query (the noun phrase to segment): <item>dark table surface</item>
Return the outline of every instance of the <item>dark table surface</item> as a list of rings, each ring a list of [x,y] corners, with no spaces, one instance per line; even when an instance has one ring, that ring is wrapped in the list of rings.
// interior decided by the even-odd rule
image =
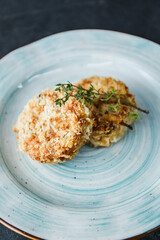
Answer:
[[[95,29],[108,29],[127,33],[139,36],[153,41],[160,44],[160,0],[80,0],[82,1],[74,0],[0,0],[0,58],[15,49],[54,33],[75,29],[82,29],[86,28]],[[2,225],[0,225],[0,240],[21,240],[26,238],[10,230]],[[139,239],[148,240],[160,240],[160,231],[156,231],[155,233],[151,233],[147,236]]]

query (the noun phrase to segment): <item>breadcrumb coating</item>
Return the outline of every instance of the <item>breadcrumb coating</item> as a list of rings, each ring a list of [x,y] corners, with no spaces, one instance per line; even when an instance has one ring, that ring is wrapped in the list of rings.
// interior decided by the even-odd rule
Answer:
[[[95,147],[101,146],[108,147],[114,143],[118,141],[124,136],[127,131],[127,127],[120,125],[123,122],[127,124],[132,124],[135,120],[134,118],[129,116],[132,113],[137,113],[137,110],[135,108],[124,105],[123,104],[118,107],[116,112],[114,111],[108,111],[108,104],[94,99],[93,105],[94,107],[93,114],[95,118],[93,130],[90,136],[89,144]],[[106,77],[93,76],[93,77],[83,79],[75,85],[81,85],[84,89],[89,89],[91,83],[96,90],[101,89],[99,93],[108,92],[112,90],[112,89],[116,90],[116,94],[120,95],[123,102],[123,97],[133,105],[137,107],[134,95],[130,93],[128,88],[122,81],[118,81],[110,77],[106,78]],[[112,98],[109,102],[110,106],[111,105],[117,106],[117,102]]]
[[[92,117],[91,106],[84,105],[73,97],[70,97],[68,101],[63,105],[61,107],[55,104],[55,99],[64,97],[64,91],[58,92],[53,89],[46,89],[46,90],[32,98],[27,104],[24,109],[20,115],[16,124],[15,125],[14,130],[17,134],[17,137],[19,146],[19,150],[26,152],[32,159],[42,162],[53,163],[63,162],[67,160],[72,159],[77,154],[79,150],[85,143],[88,140],[92,130],[93,124]]]

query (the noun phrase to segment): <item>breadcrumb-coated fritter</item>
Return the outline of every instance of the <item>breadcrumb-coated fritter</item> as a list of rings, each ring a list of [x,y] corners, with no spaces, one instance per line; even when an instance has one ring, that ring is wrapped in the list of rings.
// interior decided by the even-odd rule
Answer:
[[[96,90],[101,89],[100,93],[111,91],[112,89],[116,90],[116,95],[121,99],[122,104],[118,106],[117,111],[109,111],[109,105],[116,106],[118,105],[117,100],[111,98],[107,103],[96,100],[95,99],[93,103],[94,107],[93,114],[95,118],[94,127],[93,125],[93,130],[90,136],[89,144],[95,147],[101,146],[108,147],[114,143],[118,141],[124,136],[127,131],[127,127],[120,124],[128,124],[128,125],[132,124],[135,120],[134,118],[129,116],[132,113],[137,113],[137,110],[135,108],[124,105],[123,102],[128,102],[133,105],[136,106],[135,98],[134,95],[130,93],[128,87],[124,83],[120,81],[116,81],[116,80],[110,77],[109,78],[94,76],[89,78],[83,79],[75,85],[81,85],[84,89],[89,89],[91,83]]]
[[[64,91],[58,92],[53,89],[48,89],[39,94],[34,97],[28,102],[23,111],[20,115],[16,124],[14,130],[17,134],[19,149],[25,152],[33,159],[42,162],[54,163],[63,162],[74,157],[89,138],[92,130],[93,124],[91,117],[92,113],[91,110],[91,106],[84,105],[73,97],[70,97],[67,102],[60,107],[55,104],[55,99],[64,97]]]

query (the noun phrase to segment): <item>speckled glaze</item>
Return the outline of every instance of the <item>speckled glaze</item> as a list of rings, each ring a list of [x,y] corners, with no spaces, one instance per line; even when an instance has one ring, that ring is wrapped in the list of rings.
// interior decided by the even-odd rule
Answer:
[[[160,74],[159,70],[160,62],[160,47],[154,43],[137,37],[115,32],[99,30],[77,30],[58,34],[46,38],[12,52],[0,61],[0,177],[0,217],[10,224],[30,234],[49,240],[95,240],[120,240],[140,234],[160,225],[160,133],[159,129],[160,117]],[[16,135],[13,131],[13,127],[24,106],[31,97],[46,88],[50,88],[59,82],[63,83],[69,81],[74,82],[93,75],[108,76],[123,80],[135,95],[139,106],[150,111],[148,116],[141,114],[142,120],[137,120],[133,126],[135,131],[129,131],[123,140],[109,148],[92,148],[88,146],[84,146],[75,158],[63,164],[54,165],[42,164],[32,160],[25,154],[16,150],[17,146]]]

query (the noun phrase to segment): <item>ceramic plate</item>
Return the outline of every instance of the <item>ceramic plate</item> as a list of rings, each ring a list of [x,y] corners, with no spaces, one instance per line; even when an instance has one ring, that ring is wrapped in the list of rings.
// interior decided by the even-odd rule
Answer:
[[[160,74],[159,70],[160,62],[160,47],[156,44],[138,37],[116,32],[100,30],[79,30],[57,34],[46,38],[19,49],[9,54],[0,61],[0,175],[0,216],[3,220],[17,228],[30,234],[43,239],[56,240],[60,239],[67,240],[91,240],[95,239],[102,240],[116,240],[128,238],[148,231],[160,225],[160,133],[159,129],[160,117]],[[16,135],[13,131],[13,127],[21,111],[30,98],[44,89],[54,87],[56,83],[76,82],[82,78],[89,77],[94,75],[111,76],[125,82],[135,96],[139,106],[150,111],[149,115],[141,114],[142,120],[137,120],[133,126],[135,131],[129,131],[121,141],[109,148],[92,148],[88,146],[84,146],[75,158],[65,163],[56,165],[42,164],[32,160],[24,153],[17,151],[17,144]]]

